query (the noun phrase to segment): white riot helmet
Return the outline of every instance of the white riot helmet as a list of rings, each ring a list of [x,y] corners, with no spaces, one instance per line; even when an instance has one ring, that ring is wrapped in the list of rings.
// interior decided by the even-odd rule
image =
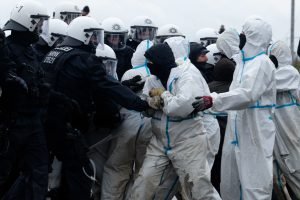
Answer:
[[[204,28],[199,30],[198,30],[195,35],[195,37],[193,41],[201,44],[205,47],[211,44],[217,43],[216,42],[218,38],[218,34],[217,31],[211,28]]]
[[[104,20],[103,19],[102,25],[105,34],[104,39],[105,44],[109,45],[112,49],[116,50],[120,50],[125,48],[126,46],[127,34],[128,36],[128,30],[123,22],[123,21],[118,18],[108,18]]]
[[[98,48],[104,48],[104,32],[99,23],[94,19],[90,17],[82,16],[76,18],[72,21],[68,27],[67,34],[70,37],[76,40],[81,42],[85,45],[88,45],[95,49],[96,49],[98,45]]]
[[[49,26],[48,24],[49,30],[47,31],[42,33],[41,36],[47,43],[49,47],[55,46],[61,42],[66,35],[67,37],[67,31],[68,27],[67,23],[63,22],[62,20],[56,19],[50,19],[48,20]],[[45,30],[45,28],[42,29]]]
[[[117,67],[117,60],[116,55],[112,48],[109,46],[105,44],[104,43],[104,48],[100,48],[102,47],[96,49],[96,56],[101,58],[105,68],[106,73],[111,76],[115,79],[118,80],[117,71],[116,73]]]
[[[162,43],[167,39],[171,37],[180,36],[185,38],[185,37],[180,30],[179,27],[173,24],[167,24],[163,26],[158,28],[157,34],[155,39],[155,43],[157,44]]]
[[[154,40],[158,28],[148,16],[139,16],[135,18],[134,19],[131,23],[130,30],[130,37],[134,40],[138,42],[140,42],[144,40]]]
[[[47,11],[47,9],[39,2],[32,0],[23,0],[25,1],[20,1],[12,10],[11,12],[10,19],[4,26],[3,30],[27,31],[34,32],[38,33],[38,34],[42,32],[42,28],[44,21],[48,19],[49,17]]]
[[[77,5],[71,2],[61,2],[61,3],[57,5],[53,13],[53,18],[62,20],[68,24],[74,19],[80,16],[81,16],[81,12]]]
[[[206,47],[209,52],[206,55],[208,59],[207,62],[208,63],[212,65],[215,65],[221,58],[221,54],[220,49],[219,51],[216,45],[217,44],[212,44],[210,45],[209,45]]]

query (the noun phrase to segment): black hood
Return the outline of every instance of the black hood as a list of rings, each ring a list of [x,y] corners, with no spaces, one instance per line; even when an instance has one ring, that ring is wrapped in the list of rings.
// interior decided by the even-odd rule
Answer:
[[[158,44],[153,46],[145,52],[145,56],[148,60],[152,62],[154,64],[148,64],[151,74],[156,75],[162,82],[165,86],[167,82],[170,72],[172,68],[177,67],[173,53],[170,47],[165,43],[161,44]]]

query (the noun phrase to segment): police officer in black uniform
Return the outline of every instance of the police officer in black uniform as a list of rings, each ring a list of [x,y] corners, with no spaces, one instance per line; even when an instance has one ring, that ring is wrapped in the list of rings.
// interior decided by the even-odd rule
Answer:
[[[133,49],[126,45],[126,41],[128,33],[128,31],[127,27],[125,27],[124,23],[118,18],[108,18],[104,20],[103,20],[102,24],[101,24],[104,30],[105,35],[104,38],[104,42],[109,46],[115,51],[118,62],[117,65],[117,72],[118,78],[120,81],[124,73],[128,70],[132,68],[131,61],[134,51]]]
[[[68,24],[63,21],[59,19],[48,19],[45,23],[44,27],[45,26],[49,26],[46,30],[44,29],[42,34],[40,36],[38,42],[33,45],[34,48],[40,62],[44,59],[45,55],[48,53],[59,44],[61,43],[63,39],[66,35]]]
[[[136,50],[137,46],[144,40],[148,40],[153,41],[156,35],[156,34],[158,28],[150,17],[146,16],[138,16],[133,19],[133,20],[130,27],[130,32],[129,37],[126,42],[126,45],[130,47],[135,50]]]
[[[93,18],[81,16],[75,19],[71,22],[68,28],[68,35],[60,46],[49,52],[42,63],[42,66],[46,73],[46,78],[52,87],[49,103],[46,130],[50,134],[49,142],[49,146],[55,153],[58,159],[62,161],[63,193],[66,194],[62,199],[85,200],[90,198],[91,182],[83,172],[83,168],[87,174],[91,174],[89,165],[90,163],[86,155],[87,150],[85,144],[84,135],[87,131],[91,121],[95,122],[95,126],[102,122],[97,121],[97,112],[101,114],[103,107],[102,102],[112,100],[121,106],[141,112],[148,109],[148,103],[142,100],[137,96],[128,88],[122,85],[111,77],[106,75],[105,71],[95,54],[96,45],[102,44],[103,31],[98,23]],[[91,113],[96,112],[95,116],[92,121]]]
[[[23,83],[24,87],[13,87],[9,84],[2,87],[1,106],[1,111],[6,121],[2,121],[8,134],[8,142],[7,149],[0,154],[0,189],[7,182],[14,168],[20,172],[16,180],[3,199],[17,199],[40,200],[44,199],[47,191],[48,169],[48,156],[46,142],[40,117],[42,107],[42,103],[40,99],[40,82],[42,74],[39,68],[39,63],[31,45],[38,40],[41,29],[44,19],[48,18],[46,9],[38,2],[31,0],[27,0],[19,3],[12,9],[10,20],[4,25],[4,30],[11,30],[11,35],[7,38],[5,48],[8,48],[8,56],[15,64],[14,69],[16,74],[26,81]]]

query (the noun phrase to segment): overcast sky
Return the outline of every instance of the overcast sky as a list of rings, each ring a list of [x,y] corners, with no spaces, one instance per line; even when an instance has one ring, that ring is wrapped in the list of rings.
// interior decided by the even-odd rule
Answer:
[[[210,27],[218,30],[221,23],[228,27],[233,27],[240,31],[244,21],[249,16],[254,15],[258,15],[262,17],[272,25],[273,29],[273,40],[281,39],[288,42],[290,34],[290,8],[291,0],[70,0],[78,5],[80,9],[85,5],[89,5],[91,10],[90,15],[100,22],[107,17],[119,17],[129,26],[130,22],[135,16],[142,15],[147,15],[151,17],[156,24],[161,25],[168,23],[172,23],[179,26],[183,33],[190,37],[200,28]],[[6,1],[2,0],[0,11],[0,20],[1,26],[9,19],[10,11],[19,0],[12,0]],[[295,34],[297,38],[300,36],[300,2],[296,1],[295,16],[296,21]],[[56,4],[62,0],[38,0],[46,6],[50,16]]]

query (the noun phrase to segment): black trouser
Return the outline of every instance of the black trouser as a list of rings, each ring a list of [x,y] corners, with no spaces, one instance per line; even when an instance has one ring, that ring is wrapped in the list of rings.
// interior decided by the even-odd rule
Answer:
[[[74,149],[69,149],[71,150],[65,150],[70,152],[69,156],[71,157],[64,157],[62,160],[62,182],[61,187],[62,195],[60,199],[69,200],[89,200],[91,192],[92,184],[91,180],[87,178],[84,174],[82,169],[82,165],[79,163],[77,159],[74,160],[70,154],[74,154]]]
[[[47,192],[48,176],[48,152],[44,133],[40,119],[40,115],[34,115],[36,116],[28,115],[18,115],[15,121],[12,125],[9,132],[9,137],[10,145],[6,154],[0,155],[0,189],[6,183],[14,167],[19,163],[20,174],[12,186],[6,194],[4,200],[14,199],[27,200],[44,200]]]
[[[59,190],[58,199],[63,200],[89,200],[92,185],[92,181],[84,175],[82,167],[86,164],[88,164],[87,153],[85,148],[82,143],[83,137],[77,138],[76,137],[72,138],[66,136],[68,131],[65,124],[66,117],[64,112],[59,112],[54,106],[48,111],[48,115],[46,123],[46,129],[49,145],[53,154],[62,162],[61,187]],[[89,170],[88,167],[84,169]]]
[[[218,152],[216,156],[215,155],[215,159],[211,172],[211,181],[216,190],[220,193],[220,189],[221,173],[221,163],[222,151],[225,134],[227,122],[227,117],[217,117],[218,122],[220,127],[220,143]]]

